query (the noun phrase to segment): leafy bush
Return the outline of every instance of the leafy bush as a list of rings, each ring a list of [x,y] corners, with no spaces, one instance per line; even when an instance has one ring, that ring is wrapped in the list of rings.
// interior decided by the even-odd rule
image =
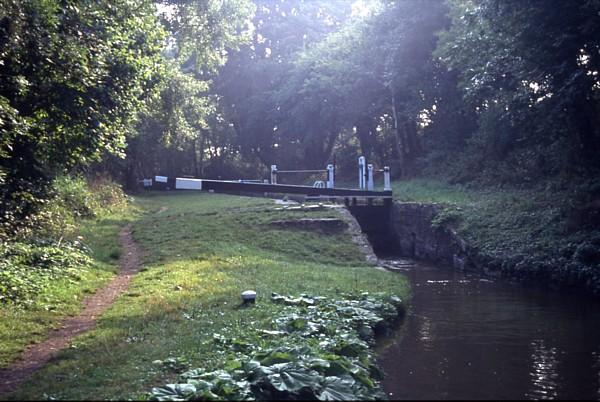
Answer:
[[[237,355],[226,361],[222,369],[210,371],[201,368],[188,371],[180,376],[182,382],[153,388],[150,399],[160,401],[191,400],[370,400],[386,398],[377,381],[382,378],[382,374],[375,364],[372,349],[376,333],[387,330],[402,310],[402,302],[398,297],[372,296],[364,293],[360,297],[329,301],[325,298],[302,295],[296,298],[272,294],[272,302],[285,305],[281,315],[274,318],[272,330],[262,330],[261,335],[267,339],[267,347],[258,346],[239,339],[229,339],[218,334],[214,336],[215,347],[230,351],[238,351]],[[285,338],[285,346],[279,343]]]
[[[61,242],[63,238],[74,239],[77,229],[78,220],[95,217],[103,214],[110,210],[124,205],[127,201],[127,197],[119,185],[105,178],[100,178],[88,183],[82,176],[60,176],[55,179],[52,186],[54,195],[52,199],[46,201],[44,206],[39,213],[29,218],[28,230],[21,230],[21,238],[32,238],[53,239]]]
[[[105,177],[98,177],[88,183],[82,176],[61,176],[54,179],[53,186],[56,196],[54,201],[60,204],[62,208],[70,212],[77,218],[93,217],[99,215],[107,209],[111,209],[121,206],[127,202],[127,197],[124,193],[120,185]]]
[[[463,213],[461,208],[457,206],[453,205],[447,205],[437,212],[435,216],[431,221],[431,225],[436,228],[445,226],[446,225],[455,225],[462,220],[462,215]]]
[[[14,303],[24,305],[31,304],[39,293],[53,280],[60,278],[77,278],[80,272],[91,263],[86,248],[77,237],[78,224],[81,219],[97,216],[112,208],[120,206],[128,200],[118,184],[106,179],[98,179],[90,184],[82,177],[62,176],[55,179],[52,185],[52,198],[38,200],[42,207],[37,213],[28,215],[19,226],[18,232],[4,231],[0,238],[0,303]]]
[[[113,210],[123,206],[128,202],[129,198],[123,191],[122,186],[116,183],[109,178],[101,176],[98,176],[89,182],[89,186],[90,190],[93,195],[95,203],[94,214],[98,215],[107,210]]]
[[[48,242],[44,243],[30,244],[18,242],[6,242],[0,243],[0,303],[14,303],[26,305],[34,301],[37,296],[50,282],[59,278],[67,277],[78,280],[81,272],[89,266],[91,260],[87,255],[85,246],[77,240],[71,243],[56,244]]]
[[[71,213],[76,217],[93,217],[97,208],[97,201],[84,178],[79,176],[74,177],[70,176],[58,176],[53,183],[53,187],[56,194],[56,202],[61,204],[63,208]]]

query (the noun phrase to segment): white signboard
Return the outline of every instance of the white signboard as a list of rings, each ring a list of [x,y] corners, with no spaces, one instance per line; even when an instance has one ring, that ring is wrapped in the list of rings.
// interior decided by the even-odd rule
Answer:
[[[163,183],[167,183],[167,177],[163,176],[155,176],[155,181],[158,182]]]
[[[198,179],[196,179],[176,178],[176,182],[175,187],[177,189],[200,190],[202,190],[202,180]]]

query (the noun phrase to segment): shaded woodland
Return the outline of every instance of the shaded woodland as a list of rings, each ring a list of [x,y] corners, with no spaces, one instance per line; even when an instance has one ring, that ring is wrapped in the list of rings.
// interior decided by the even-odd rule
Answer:
[[[364,155],[378,165],[391,164],[396,178],[443,171],[459,182],[473,180],[484,174],[491,180],[521,183],[553,176],[585,176],[599,167],[599,141],[598,125],[599,4],[595,1],[551,2],[440,0],[412,1],[209,1],[167,1],[158,8],[150,1],[90,2],[3,1],[0,29],[0,105],[2,137],[1,158],[4,206],[15,202],[15,191],[30,191],[34,199],[52,177],[72,171],[105,171],[132,187],[136,180],[156,174],[227,178],[262,175],[273,162],[291,168],[320,168],[335,158],[341,174],[353,172],[356,156]]]

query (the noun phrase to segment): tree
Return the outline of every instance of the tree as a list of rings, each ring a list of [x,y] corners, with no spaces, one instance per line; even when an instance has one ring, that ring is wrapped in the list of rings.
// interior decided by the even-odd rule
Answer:
[[[241,154],[247,161],[258,159],[264,168],[274,163],[285,161],[286,166],[318,166],[324,161],[321,156],[313,160],[303,159],[314,155],[310,152],[304,152],[298,142],[297,133],[307,128],[311,120],[304,120],[293,130],[287,130],[290,126],[286,106],[281,103],[280,91],[290,80],[295,80],[294,63],[299,53],[310,48],[316,43],[330,33],[339,30],[350,11],[350,3],[343,1],[307,1],[303,0],[283,1],[256,1],[256,13],[253,19],[255,30],[251,43],[242,47],[239,53],[231,55],[215,80],[215,92],[222,97],[221,102],[226,118],[232,122]]]
[[[223,1],[207,0],[203,1],[170,1],[163,3],[163,22],[170,34],[165,55],[167,59],[165,77],[159,93],[151,102],[138,127],[139,135],[130,140],[125,170],[127,183],[132,187],[140,177],[150,177],[158,173],[171,176],[184,175],[200,176],[214,163],[223,166],[224,161],[235,151],[230,130],[222,124],[223,120],[220,110],[219,99],[211,90],[211,85],[217,71],[227,59],[228,55],[237,51],[240,45],[248,40],[250,15],[253,9],[251,2],[244,0],[231,0]]]
[[[600,3],[594,1],[550,2],[542,1],[492,0],[466,1],[452,1],[452,27],[443,35],[438,55],[450,68],[458,72],[461,78],[460,87],[464,90],[466,99],[479,115],[480,128],[471,144],[487,159],[495,163],[510,161],[506,168],[522,178],[541,173],[548,174],[556,173],[557,168],[573,173],[579,169],[599,168],[600,134],[598,122],[598,97],[600,86],[598,71],[600,60]],[[485,161],[479,159],[479,166],[485,165]]]
[[[161,52],[165,35],[154,14],[154,5],[148,0],[122,0],[115,2],[69,2],[29,0],[25,1],[0,0],[0,119],[1,143],[0,158],[2,213],[3,224],[15,223],[33,212],[37,205],[36,200],[45,195],[48,178],[77,164],[84,164],[97,159],[106,151],[116,154],[123,153],[126,134],[131,130],[137,112],[143,105],[144,100],[160,80]]]
[[[437,33],[449,25],[446,17],[447,7],[443,2],[429,0],[425,1],[412,1],[389,2],[385,12],[380,14],[374,23],[373,41],[367,47],[376,49],[377,58],[381,60],[380,79],[386,91],[381,97],[386,100],[387,106],[386,114],[391,116],[392,129],[396,151],[397,167],[396,176],[414,175],[416,171],[416,160],[424,153],[422,140],[424,133],[423,127],[430,122],[432,116],[439,107],[439,93],[440,85],[446,78],[438,65],[431,56],[438,42]]]

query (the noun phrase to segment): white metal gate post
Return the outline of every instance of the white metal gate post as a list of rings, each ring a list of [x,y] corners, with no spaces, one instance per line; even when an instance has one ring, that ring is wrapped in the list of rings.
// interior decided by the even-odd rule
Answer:
[[[328,164],[327,167],[327,188],[334,188],[334,165],[332,164]]]
[[[373,166],[372,164],[368,164],[367,167],[368,171],[367,188],[368,191],[373,191],[374,187],[373,174]]]
[[[277,184],[277,166],[275,165],[271,165],[271,184]]]
[[[365,185],[365,181],[366,169],[365,171],[366,165],[366,160],[364,156],[362,156],[358,158],[359,172],[359,189],[364,190],[366,186]]]
[[[391,185],[390,172],[390,168],[387,166],[385,166],[383,170],[384,172],[384,191],[391,191]]]

